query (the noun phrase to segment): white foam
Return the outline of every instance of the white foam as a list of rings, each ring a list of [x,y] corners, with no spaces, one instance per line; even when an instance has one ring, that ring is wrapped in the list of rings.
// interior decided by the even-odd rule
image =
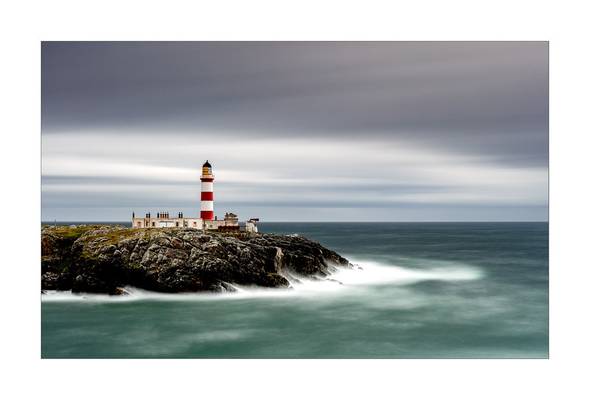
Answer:
[[[98,294],[73,294],[71,292],[49,291],[41,296],[43,301],[117,301],[160,300],[237,300],[247,298],[270,297],[302,297],[350,294],[375,286],[384,285],[395,285],[400,286],[409,285],[423,281],[462,281],[480,279],[483,275],[482,270],[469,265],[444,262],[423,261],[423,267],[412,268],[395,265],[386,265],[372,261],[359,260],[353,262],[356,266],[352,268],[338,268],[336,272],[326,278],[313,279],[300,277],[291,277],[290,281],[292,288],[282,289],[254,287],[231,285],[236,292],[212,293],[187,293],[169,294],[148,291],[132,287],[126,287],[127,295],[113,296]],[[414,263],[420,265],[420,261]]]
[[[352,262],[359,267],[351,269],[340,269],[332,277],[347,285],[372,285],[395,284],[403,285],[415,283],[421,281],[435,280],[440,281],[461,281],[478,279],[482,277],[482,271],[475,267],[463,264],[459,264],[444,262],[423,261],[424,268],[411,268],[394,265],[385,265],[375,262],[367,260]]]

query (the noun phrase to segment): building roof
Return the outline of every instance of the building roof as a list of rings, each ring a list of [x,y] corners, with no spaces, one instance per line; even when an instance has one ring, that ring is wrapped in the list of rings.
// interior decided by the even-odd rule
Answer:
[[[211,165],[208,161],[207,159],[206,161],[203,165],[203,167],[206,167],[211,168]]]

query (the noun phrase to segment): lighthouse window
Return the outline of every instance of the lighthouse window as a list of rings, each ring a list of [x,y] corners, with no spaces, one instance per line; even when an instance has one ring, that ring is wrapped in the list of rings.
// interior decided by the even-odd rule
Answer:
[[[179,227],[179,222],[176,222],[176,227]]]
[[[152,227],[155,227],[155,222],[152,222]]]

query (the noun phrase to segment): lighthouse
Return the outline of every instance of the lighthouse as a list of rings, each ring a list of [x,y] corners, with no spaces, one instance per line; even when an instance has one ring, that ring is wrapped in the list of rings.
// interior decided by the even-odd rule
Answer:
[[[214,220],[213,195],[213,183],[214,177],[212,171],[212,167],[208,160],[202,165],[202,173],[200,178],[201,182],[201,207],[200,216],[202,220]]]
[[[214,200],[213,191],[213,185],[214,177],[211,164],[207,160],[202,166],[202,170],[200,178],[201,182],[201,199],[200,216],[196,217],[185,217],[182,211],[179,212],[177,217],[167,211],[158,212],[154,218],[150,212],[146,212],[145,217],[136,216],[134,210],[132,213],[132,228],[188,228],[208,231],[231,232],[240,232],[240,226],[237,214],[230,212],[226,212],[223,219],[218,219],[215,217],[213,204]],[[252,218],[245,222],[245,232],[252,233],[256,233],[257,229],[256,224],[259,218]]]

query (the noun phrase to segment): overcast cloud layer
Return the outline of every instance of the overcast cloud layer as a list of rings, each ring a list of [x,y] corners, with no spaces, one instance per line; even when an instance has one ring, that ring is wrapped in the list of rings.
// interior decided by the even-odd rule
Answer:
[[[128,220],[132,212],[183,211],[188,217],[199,214],[199,168],[206,158],[212,162],[216,178],[216,214],[234,210],[243,218],[256,216],[268,221],[418,221],[547,220],[548,168],[548,44],[540,42],[484,42],[222,43],[69,43],[51,42],[42,44],[42,216],[44,220]]]

